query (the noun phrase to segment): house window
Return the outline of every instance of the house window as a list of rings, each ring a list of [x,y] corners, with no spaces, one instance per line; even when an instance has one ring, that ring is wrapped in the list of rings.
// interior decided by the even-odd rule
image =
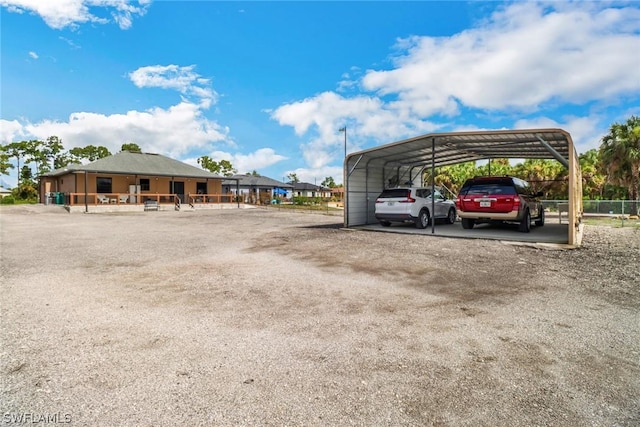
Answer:
[[[96,183],[97,193],[112,193],[112,178],[101,177],[97,177],[96,179]]]
[[[140,179],[140,190],[143,191],[150,191],[150,179]]]
[[[207,194],[207,183],[205,182],[197,182],[196,185],[196,190],[197,194]]]

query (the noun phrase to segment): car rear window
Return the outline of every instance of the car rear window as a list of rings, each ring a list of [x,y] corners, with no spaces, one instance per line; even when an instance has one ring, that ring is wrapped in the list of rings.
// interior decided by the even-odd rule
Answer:
[[[382,192],[378,198],[402,198],[407,197],[409,190],[405,189],[387,189]]]
[[[498,183],[479,183],[475,184],[471,184],[468,188],[466,192],[467,195],[498,195],[502,194],[507,195],[515,195],[516,191],[515,187],[511,185],[506,185]]]

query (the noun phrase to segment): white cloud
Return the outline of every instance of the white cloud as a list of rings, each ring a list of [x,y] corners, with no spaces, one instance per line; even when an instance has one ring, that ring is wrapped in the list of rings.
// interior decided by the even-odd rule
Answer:
[[[0,145],[5,145],[5,144],[24,139],[27,135],[22,124],[16,120],[10,120],[0,119]]]
[[[144,111],[129,111],[125,114],[102,115],[97,113],[83,112],[73,113],[66,122],[46,120],[38,123],[21,124],[16,121],[2,121],[2,144],[27,137],[44,140],[52,135],[59,136],[63,141],[65,149],[92,144],[104,146],[116,153],[124,142],[137,142],[145,152],[156,152],[177,158],[193,149],[208,147],[215,143],[227,143],[229,139],[229,129],[204,117],[199,106],[188,102],[182,102],[167,109],[155,108]]]
[[[131,27],[134,18],[145,14],[152,0],[139,0],[136,7],[133,1],[125,0],[0,0],[0,6],[6,7],[10,12],[21,13],[27,12],[39,15],[46,23],[50,27],[54,29],[61,29],[67,27],[76,28],[79,24],[88,23],[106,24],[112,19],[118,24],[121,29],[127,29]],[[111,19],[104,17],[100,17],[95,14],[100,9],[110,12]]]
[[[337,185],[343,183],[343,169],[339,166],[323,166],[325,167],[313,168],[297,168],[297,169],[285,172],[285,176],[295,172],[300,182],[304,182],[312,184],[319,185],[328,177],[332,177]]]
[[[289,125],[294,127],[296,134],[303,135],[312,128],[319,134],[302,146],[304,158],[311,167],[318,168],[344,155],[344,134],[337,131],[347,123],[347,144],[349,152],[358,150],[362,142],[370,138],[381,138],[389,140],[400,135],[425,133],[433,130],[437,127],[429,122],[421,120],[407,111],[402,111],[386,105],[378,98],[363,96],[347,98],[332,92],[325,92],[312,98],[279,107],[272,113],[272,117],[282,125]]]
[[[262,148],[248,154],[235,154],[223,151],[214,151],[208,154],[207,155],[213,160],[218,161],[225,160],[230,161],[239,174],[250,173],[255,170],[259,172],[263,169],[278,163],[279,162],[287,159],[287,157],[276,153],[272,148]],[[197,160],[193,159],[191,163],[197,165]]]
[[[302,148],[307,164],[315,169],[343,157],[336,129],[348,124],[350,152],[364,144],[386,142],[439,130],[440,125],[456,128],[455,118],[468,110],[489,116],[513,116],[517,113],[546,115],[547,110],[553,111],[563,104],[583,105],[594,102],[605,106],[627,96],[638,96],[640,85],[638,74],[638,56],[630,53],[640,51],[640,9],[633,7],[612,8],[610,3],[586,2],[514,2],[501,7],[490,17],[473,28],[449,37],[414,36],[397,40],[395,56],[391,70],[368,70],[358,83],[366,92],[353,97],[345,97],[333,92],[325,92],[303,100],[283,105],[271,112],[271,117],[282,125],[293,127],[297,135],[311,135]],[[592,147],[591,141],[599,131],[586,117],[566,120],[580,147]],[[357,84],[349,74],[345,74],[339,86],[340,91]],[[446,117],[451,124],[434,125],[430,120]]]
[[[602,137],[608,132],[607,128],[598,126],[602,121],[598,116],[578,117],[569,116],[563,118],[563,122],[559,122],[553,119],[546,117],[540,117],[534,120],[518,120],[514,125],[514,129],[552,128],[559,128],[568,131],[570,134],[577,152],[582,153],[594,148],[596,149],[600,147]]]
[[[63,41],[68,44],[68,45],[74,49],[79,49],[80,47],[79,45],[74,42],[74,41],[64,37],[60,36],[59,39]]]
[[[28,55],[33,59],[38,59],[39,57],[37,53],[35,52],[32,51],[28,52]]]
[[[413,37],[400,41],[400,45],[406,48],[406,53],[395,59],[396,68],[386,71],[369,71],[363,80],[364,87],[381,95],[392,95],[422,116],[455,113],[456,105],[489,110],[514,108],[526,111],[537,110],[542,103],[559,101],[579,104],[591,100],[604,100],[632,91],[640,91],[640,81],[632,70],[637,69],[638,59],[627,52],[640,51],[640,10],[631,7],[626,10],[608,9],[593,12],[590,5],[574,4],[560,12],[545,13],[544,5],[527,2],[513,4],[494,14],[489,25],[469,30],[448,38]]]
[[[203,108],[207,108],[213,103],[217,102],[218,94],[209,87],[210,80],[202,77],[193,71],[196,66],[180,66],[171,64],[166,66],[160,65],[147,66],[141,67],[129,74],[129,78],[137,87],[142,88],[154,87],[168,89],[173,89],[178,91],[185,96],[194,96],[200,100],[200,104]]]

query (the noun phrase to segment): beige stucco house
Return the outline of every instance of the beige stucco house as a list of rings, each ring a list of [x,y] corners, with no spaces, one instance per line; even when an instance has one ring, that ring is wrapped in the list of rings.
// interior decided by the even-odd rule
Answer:
[[[123,151],[111,156],[100,159],[86,165],[72,164],[45,174],[39,177],[40,202],[45,203],[63,203],[68,206],[133,205],[143,205],[145,201],[155,200],[158,204],[204,203],[231,203],[232,196],[222,194],[222,177],[207,171],[162,155],[157,154]]]

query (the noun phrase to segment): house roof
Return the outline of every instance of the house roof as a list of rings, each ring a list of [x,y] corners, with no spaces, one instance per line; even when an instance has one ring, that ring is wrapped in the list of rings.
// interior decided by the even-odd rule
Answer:
[[[11,190],[5,189],[4,187],[0,186],[0,194],[11,194]]]
[[[223,179],[222,185],[235,185],[237,179],[239,187],[240,186],[274,187],[285,188],[290,189],[294,187],[290,184],[284,183],[268,177],[262,176],[247,175],[243,175],[239,174]]]
[[[142,175],[155,176],[202,178],[214,178],[221,179],[222,177],[205,170],[199,168],[159,154],[123,151],[116,154],[95,161],[85,165],[71,164],[64,167],[42,175],[43,176],[59,176],[64,174],[81,172]]]
[[[293,187],[294,191],[331,191],[329,190],[331,189],[320,186],[304,182],[295,182],[297,183],[293,183]]]

